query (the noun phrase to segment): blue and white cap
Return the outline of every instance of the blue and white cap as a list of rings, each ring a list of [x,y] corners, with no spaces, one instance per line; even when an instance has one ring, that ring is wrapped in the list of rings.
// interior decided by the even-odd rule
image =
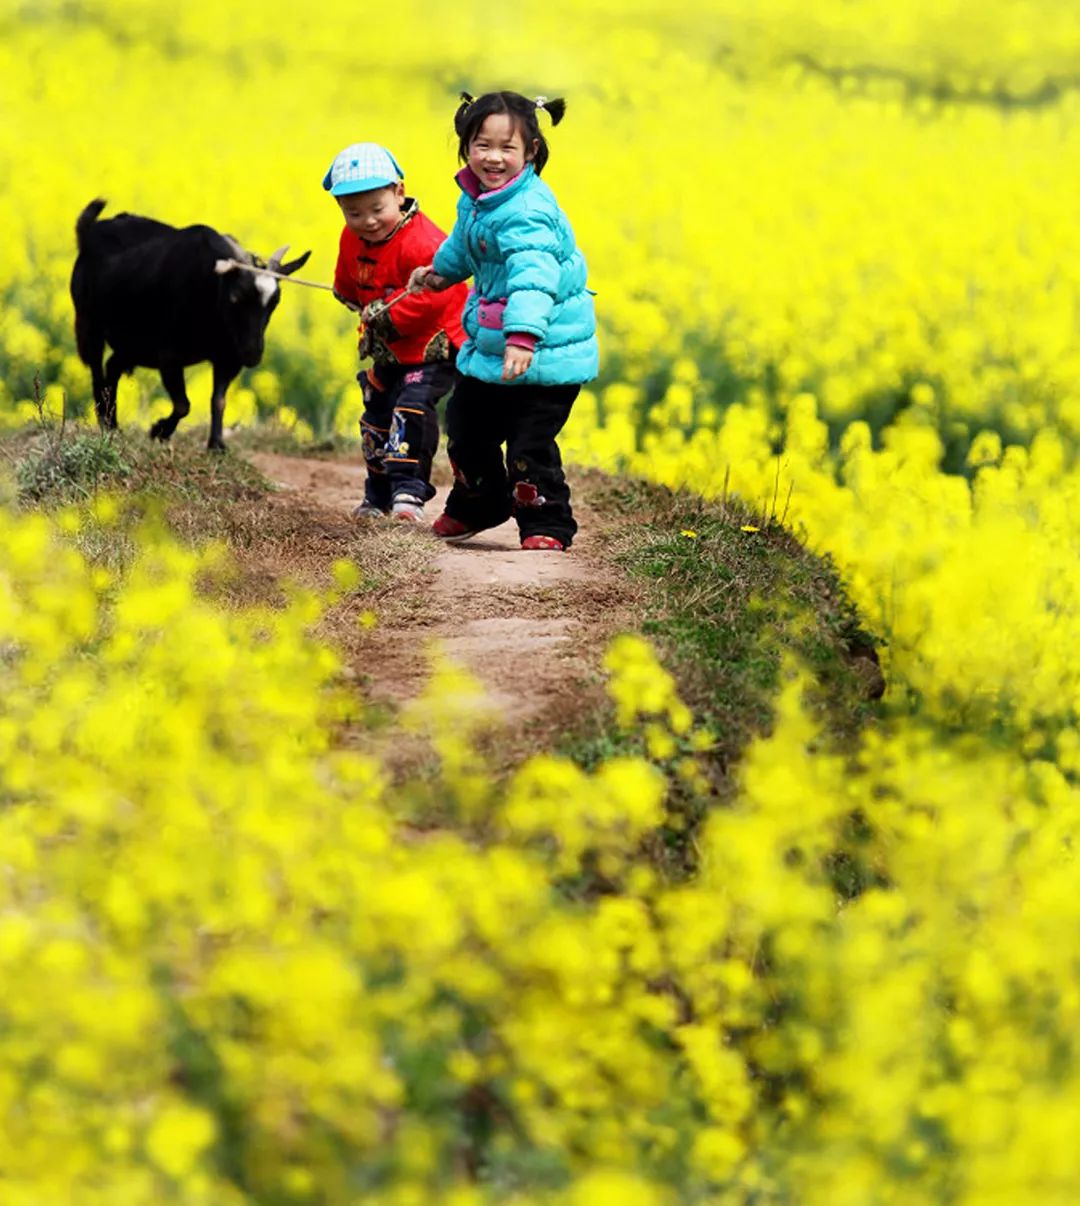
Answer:
[[[339,196],[366,191],[395,184],[404,179],[404,173],[391,153],[381,145],[373,143],[357,143],[349,146],[338,153],[323,180],[323,187],[334,196]]]

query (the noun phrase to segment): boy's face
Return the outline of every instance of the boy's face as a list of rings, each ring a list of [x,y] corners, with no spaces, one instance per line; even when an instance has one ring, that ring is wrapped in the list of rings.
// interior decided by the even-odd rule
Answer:
[[[337,197],[346,225],[353,234],[369,242],[378,242],[388,237],[400,221],[405,197],[403,183]]]
[[[522,134],[508,114],[491,114],[484,121],[468,146],[468,164],[486,191],[500,187],[519,173],[526,163],[534,158],[537,147],[535,139],[531,147],[526,147]]]

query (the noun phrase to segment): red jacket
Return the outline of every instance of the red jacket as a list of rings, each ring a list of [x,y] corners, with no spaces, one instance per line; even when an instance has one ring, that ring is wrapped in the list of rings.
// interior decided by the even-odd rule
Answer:
[[[344,228],[341,234],[334,286],[338,295],[362,308],[377,300],[384,300],[405,288],[413,268],[431,263],[435,252],[447,236],[420,211],[415,200],[408,199],[402,223],[386,241],[371,244]],[[372,325],[372,350],[375,363],[412,365],[448,359],[452,349],[459,349],[465,340],[460,318],[468,290],[465,284],[457,284],[441,292],[423,291],[407,297],[394,305],[383,320]]]

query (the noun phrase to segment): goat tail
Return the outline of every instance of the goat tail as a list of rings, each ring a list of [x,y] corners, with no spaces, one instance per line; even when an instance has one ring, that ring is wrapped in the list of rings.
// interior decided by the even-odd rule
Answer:
[[[103,198],[97,198],[88,204],[80,214],[77,220],[75,229],[79,251],[83,250],[86,237],[107,203]]]

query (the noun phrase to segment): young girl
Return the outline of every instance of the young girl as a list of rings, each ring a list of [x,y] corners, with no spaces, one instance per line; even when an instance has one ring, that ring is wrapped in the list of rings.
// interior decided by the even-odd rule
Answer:
[[[462,190],[455,226],[428,266],[415,269],[410,286],[444,289],[471,276],[475,279],[462,317],[466,338],[458,357],[455,389],[447,409],[448,451],[456,478],[443,514],[432,527],[437,537],[460,542],[515,515],[524,549],[569,549],[576,529],[556,441],[582,384],[597,376],[598,357],[592,296],[586,286],[586,266],[568,221],[540,174],[549,156],[538,118],[543,109],[557,125],[566,109],[563,100],[527,99],[516,92],[495,92],[474,100],[464,93],[454,121],[463,168],[456,177]]]

